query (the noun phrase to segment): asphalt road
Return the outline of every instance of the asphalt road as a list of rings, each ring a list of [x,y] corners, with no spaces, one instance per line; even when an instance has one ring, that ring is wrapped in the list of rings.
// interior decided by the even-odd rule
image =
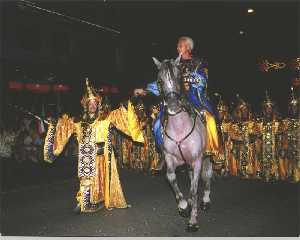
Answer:
[[[199,231],[195,233],[189,233],[185,231],[187,219],[180,217],[177,212],[175,200],[170,188],[164,176],[151,176],[144,173],[125,170],[120,171],[122,184],[127,200],[133,206],[128,209],[114,209],[110,211],[105,209],[93,214],[75,215],[72,211],[75,201],[75,196],[78,186],[76,177],[65,179],[54,179],[41,182],[35,181],[35,184],[10,189],[2,193],[2,235],[27,236],[151,236],[155,237],[160,236],[299,236],[299,185],[284,182],[272,183],[267,183],[251,180],[241,180],[237,178],[216,179],[213,183],[211,198],[213,207],[207,212],[200,211],[199,221],[200,227]],[[178,172],[180,186],[187,190],[188,183],[184,172]]]

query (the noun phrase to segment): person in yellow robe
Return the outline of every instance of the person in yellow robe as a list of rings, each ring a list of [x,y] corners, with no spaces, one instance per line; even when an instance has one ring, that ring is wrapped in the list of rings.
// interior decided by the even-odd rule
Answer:
[[[76,213],[94,212],[104,207],[109,208],[127,208],[128,206],[122,188],[120,181],[113,149],[111,142],[111,129],[114,127],[131,137],[135,141],[144,143],[143,135],[141,130],[133,107],[130,101],[128,101],[128,108],[122,107],[110,112],[105,118],[101,117],[98,113],[101,105],[101,98],[89,84],[86,78],[86,92],[81,101],[84,111],[81,120],[77,122],[71,117],[66,114],[59,118],[56,124],[50,123],[45,141],[44,150],[44,160],[51,163],[61,154],[70,137],[74,134],[78,142],[78,176],[80,183],[79,190],[76,197],[77,201],[77,205],[74,210]]]
[[[148,156],[149,150],[149,143],[147,135],[147,130],[149,130],[148,119],[146,112],[146,108],[142,100],[140,99],[136,102],[135,107],[135,113],[136,111],[138,117],[139,123],[143,132],[144,140],[145,140],[144,144],[139,144],[137,143],[133,144],[133,157],[132,155],[133,161],[133,168],[136,169],[140,170],[145,171],[149,168],[149,160]],[[150,130],[150,135],[151,133],[151,128]]]
[[[291,98],[288,105],[288,114],[287,118],[286,118],[281,121],[282,131],[282,135],[280,147],[281,148],[280,152],[279,165],[280,176],[281,180],[289,180],[295,182],[300,182],[300,150],[299,152],[300,146],[300,115],[299,96],[296,95],[295,89],[291,86]]]
[[[253,119],[251,110],[250,105],[243,100],[238,94],[237,97],[238,102],[234,112],[234,120],[227,131],[228,131],[228,134],[232,141],[232,151],[231,155],[232,169],[232,175],[239,175],[244,178],[256,177],[256,172],[258,165],[255,159],[255,122]]]
[[[215,159],[214,163],[214,169],[216,169],[220,172],[221,176],[226,176],[230,174],[230,171],[234,168],[231,166],[232,162],[232,153],[231,149],[232,141],[228,133],[229,130],[231,126],[232,122],[231,116],[229,112],[229,106],[223,101],[222,96],[218,93],[213,94],[218,97],[219,97],[219,101],[217,105],[218,121],[218,127],[220,138],[220,146],[219,150],[220,152],[217,159]]]
[[[149,145],[149,150],[148,152],[150,164],[150,169],[149,169],[152,175],[158,175],[161,170],[162,170],[163,166],[162,163],[160,166],[159,164],[160,162],[163,163],[165,162],[159,160],[163,157],[161,152],[156,150],[156,146],[154,137],[152,133],[152,127],[153,123],[157,117],[158,113],[159,115],[160,108],[159,104],[152,104],[150,107],[150,123],[148,123],[146,135],[147,135],[147,137]]]
[[[276,104],[272,100],[266,90],[266,97],[262,105],[262,116],[261,120],[256,122],[256,129],[258,141],[257,148],[258,158],[261,166],[263,178],[266,181],[276,181],[280,179],[280,177],[285,178],[285,170],[283,164],[281,164],[279,151],[281,142],[279,137],[281,136],[283,131],[281,122],[279,119],[278,114],[276,110]]]

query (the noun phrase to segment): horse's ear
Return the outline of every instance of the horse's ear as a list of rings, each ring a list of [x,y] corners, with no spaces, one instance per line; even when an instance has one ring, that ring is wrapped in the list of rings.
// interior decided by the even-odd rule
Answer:
[[[158,69],[160,69],[161,66],[161,62],[157,59],[154,57],[152,57],[153,60]]]
[[[175,63],[177,66],[180,64],[181,54],[178,54],[180,55],[176,58]]]

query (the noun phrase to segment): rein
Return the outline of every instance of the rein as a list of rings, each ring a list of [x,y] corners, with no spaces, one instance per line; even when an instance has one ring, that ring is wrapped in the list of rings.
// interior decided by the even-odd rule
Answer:
[[[186,159],[185,159],[183,154],[182,151],[181,147],[181,143],[185,140],[191,135],[195,128],[196,120],[197,115],[195,115],[193,123],[193,126],[189,133],[183,138],[179,141],[177,141],[170,136],[169,135],[164,127],[164,132],[167,137],[177,145],[182,158],[186,163]]]

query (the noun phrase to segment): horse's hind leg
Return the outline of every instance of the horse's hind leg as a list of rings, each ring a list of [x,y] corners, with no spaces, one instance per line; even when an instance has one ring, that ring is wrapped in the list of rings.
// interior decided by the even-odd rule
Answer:
[[[176,159],[172,155],[168,154],[165,155],[165,159],[167,166],[167,178],[175,194],[175,197],[178,204],[178,210],[180,215],[184,217],[188,217],[188,204],[186,200],[184,199],[183,195],[180,190],[178,186],[175,171],[177,166],[175,164]]]
[[[198,204],[198,186],[201,168],[201,161],[199,160],[194,162],[193,171],[191,175],[191,190],[190,188],[191,194],[191,206],[192,206],[190,219],[188,224],[187,229],[189,231],[196,231],[200,228],[199,227],[197,223],[198,209],[197,202]]]
[[[202,201],[200,205],[201,210],[203,210],[205,211],[209,209],[210,205],[210,197],[211,183],[211,179],[213,175],[212,163],[209,157],[205,157],[203,160],[201,175],[204,185],[204,193]]]

